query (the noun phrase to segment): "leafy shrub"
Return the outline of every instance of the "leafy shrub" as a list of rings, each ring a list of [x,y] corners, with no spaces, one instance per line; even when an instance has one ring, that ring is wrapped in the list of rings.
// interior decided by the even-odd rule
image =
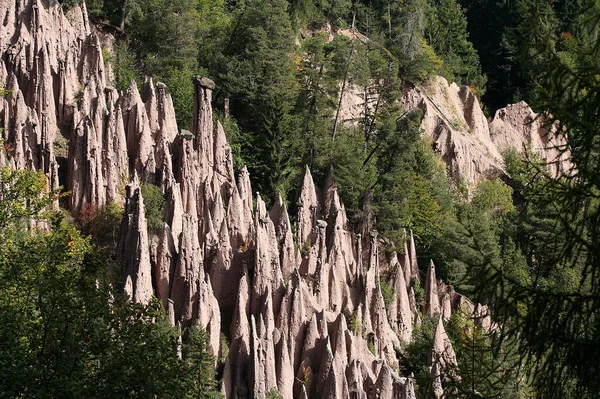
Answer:
[[[357,311],[354,311],[350,316],[348,319],[348,329],[356,335],[358,336],[362,336],[362,321],[360,317],[359,316]]]
[[[159,187],[151,184],[141,184],[141,191],[144,201],[147,224],[149,230],[154,232],[159,231],[163,228],[163,209],[165,204],[165,200]]]
[[[118,91],[126,91],[133,79],[138,83],[140,82],[140,73],[137,67],[134,55],[130,49],[127,43],[123,41],[116,42],[114,49],[114,55],[104,60],[113,64],[115,79],[115,85]]]
[[[123,216],[123,207],[114,202],[101,207],[97,211],[95,216],[91,222],[89,232],[92,237],[93,242],[100,248],[115,248],[118,238],[120,223]]]
[[[266,398],[269,399],[283,399],[283,397],[279,391],[275,388],[271,388],[266,394]]]
[[[384,300],[384,304],[388,305],[392,303],[395,297],[395,291],[393,287],[387,282],[381,282],[380,285],[381,292]]]

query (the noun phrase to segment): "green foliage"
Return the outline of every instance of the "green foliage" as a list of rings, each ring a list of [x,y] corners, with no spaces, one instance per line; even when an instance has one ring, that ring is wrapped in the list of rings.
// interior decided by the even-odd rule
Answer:
[[[512,189],[501,180],[496,177],[480,183],[475,190],[472,202],[473,207],[482,212],[488,215],[489,219],[493,222],[501,221],[504,218],[512,215],[516,212],[512,199]]]
[[[417,397],[432,397],[433,393],[428,364],[433,342],[434,333],[438,318],[434,317],[425,317],[420,324],[413,330],[413,334],[411,342],[404,349],[402,353],[403,357],[403,363],[401,366],[407,367],[413,371],[418,389]]]
[[[435,52],[433,48],[422,38],[420,42],[419,52],[411,59],[405,60],[402,64],[402,73],[404,78],[409,82],[415,84],[421,83],[428,78],[437,74],[442,67],[443,61]]]
[[[389,305],[394,301],[395,297],[395,291],[393,287],[387,282],[381,282],[379,286],[381,291],[382,296],[385,304]]]
[[[479,320],[473,319],[465,308],[462,312],[455,313],[446,324],[446,331],[453,341],[453,345],[457,358],[458,367],[456,371],[461,379],[452,379],[444,388],[451,392],[459,392],[465,395],[473,394],[474,391],[478,392],[482,397],[516,399],[531,397],[534,391],[528,386],[522,368],[513,366],[518,362],[518,356],[514,350],[514,346],[507,342],[501,349],[501,351],[497,351],[492,342],[493,336],[485,332],[479,324]]]
[[[200,326],[194,326],[187,330],[187,341],[183,347],[183,351],[184,361],[187,367],[191,371],[189,383],[192,389],[186,392],[186,397],[192,398],[211,399],[221,398],[222,397],[217,390],[217,382],[215,378],[215,371],[214,369],[215,359],[209,348],[209,337],[206,331]]]
[[[353,333],[358,336],[362,336],[363,333],[362,328],[362,321],[357,311],[354,311],[350,316],[348,319],[348,329]]]
[[[220,339],[221,351],[219,361],[224,364],[226,360],[229,353],[230,345],[228,340],[225,334],[221,333]]]
[[[113,64],[113,68],[115,76],[115,81],[116,87],[119,92],[125,92],[132,81],[136,81],[139,85],[140,81],[140,73],[136,65],[134,54],[131,52],[127,43],[123,41],[119,41],[115,44],[114,51],[114,55],[108,59],[105,59],[105,62],[109,62]]]
[[[266,398],[269,399],[283,399],[283,397],[276,388],[271,388],[266,394]]]
[[[514,361],[519,358],[510,350],[510,346],[503,347],[501,351],[496,352],[492,340],[492,336],[486,333],[464,310],[454,313],[448,322],[444,322],[445,328],[457,358],[457,367],[448,366],[443,383],[444,392],[451,397],[461,397],[520,398],[531,397],[531,389],[526,385],[520,368],[514,367]],[[432,381],[428,367],[432,349],[435,331],[438,323],[439,317],[428,317],[423,319],[422,324],[414,330],[412,340],[403,351],[404,362],[401,366],[407,367],[414,371],[417,384],[419,397],[432,397],[433,393]],[[460,379],[452,378],[454,372]]]
[[[2,229],[3,241],[0,251],[0,320],[3,326],[0,332],[0,397],[199,397],[217,397],[214,381],[214,366],[212,358],[206,352],[206,339],[193,332],[183,351],[189,356],[183,362],[178,359],[175,347],[179,331],[170,325],[159,302],[155,300],[146,306],[132,303],[113,290],[107,275],[106,255],[95,250],[89,238],[85,238],[59,213],[49,214],[50,230],[27,230],[15,223],[16,217],[40,217],[36,213],[47,200],[42,177],[36,172],[3,170],[3,194],[0,198],[0,207],[6,216]],[[113,211],[107,206],[106,214]]]
[[[370,340],[367,344],[367,346],[370,352],[375,356],[377,356],[377,354],[375,346],[373,342],[371,341]]]
[[[207,66],[217,82],[220,96],[231,98],[231,113],[244,131],[252,132],[251,139],[244,148],[243,158],[248,162],[248,168],[255,181],[254,186],[262,193],[267,193],[267,199],[274,198],[275,193],[280,192],[285,195],[292,187],[301,170],[298,165],[302,144],[297,126],[297,121],[292,114],[292,110],[297,92],[293,59],[294,38],[287,10],[287,3],[281,0],[269,1],[257,0],[246,3],[246,7],[238,9],[232,16],[231,30],[227,31],[220,54],[214,57],[217,62],[209,62]]]
[[[432,0],[427,19],[427,27],[425,36],[437,55],[442,58],[444,64],[440,71],[449,81],[455,81],[462,85],[472,85],[480,94],[485,84],[485,79],[482,75],[477,53],[468,38],[467,27],[467,20],[460,5],[454,0]]]
[[[415,298],[416,308],[421,310],[424,303],[425,293],[424,287],[421,286],[421,283],[419,278],[418,278],[414,280],[413,285],[413,289],[415,294]]]
[[[63,9],[65,12],[80,4],[81,0],[63,0],[60,2],[62,5]]]
[[[600,340],[595,323],[597,318],[600,262],[598,236],[600,213],[598,170],[598,116],[600,105],[597,88],[599,74],[597,37],[600,30],[600,11],[595,3],[584,2],[575,6],[578,11],[570,17],[579,24],[576,35],[566,32],[554,34],[557,22],[555,11],[547,4],[531,1],[519,5],[531,11],[521,25],[521,34],[531,42],[523,54],[535,54],[531,61],[535,71],[534,82],[535,106],[547,111],[545,115],[548,125],[555,124],[555,131],[569,144],[558,148],[565,156],[567,151],[574,168],[568,173],[555,175],[555,168],[526,153],[524,159],[518,159],[514,154],[507,154],[507,167],[519,202],[518,215],[507,220],[499,231],[481,223],[481,211],[470,209],[460,218],[464,228],[455,241],[467,244],[460,253],[465,265],[466,282],[472,286],[478,300],[492,305],[493,314],[500,322],[503,341],[515,340],[521,361],[536,368],[530,377],[539,397],[550,398],[566,397],[589,398],[597,396],[600,387],[593,375],[599,367],[597,347]]]
[[[110,251],[115,249],[117,244],[120,225],[124,212],[123,207],[114,202],[99,208],[89,227],[89,231],[93,244],[99,248],[103,248]]]
[[[242,130],[236,121],[232,117],[226,119],[223,114],[217,112],[216,117],[221,123],[225,132],[229,144],[232,150],[233,165],[235,170],[241,170],[246,164],[244,159],[242,150],[251,139],[250,135]]]
[[[0,170],[0,200],[3,205],[0,209],[0,236],[4,232],[7,227],[29,217],[36,215],[53,201],[59,197],[58,192],[50,191],[48,187],[47,179],[41,171],[23,170],[16,170],[3,166]]]
[[[163,216],[165,201],[160,188],[157,186],[150,184],[141,184],[141,190],[142,196],[144,200],[145,214],[149,230],[154,232],[161,231],[164,225]]]

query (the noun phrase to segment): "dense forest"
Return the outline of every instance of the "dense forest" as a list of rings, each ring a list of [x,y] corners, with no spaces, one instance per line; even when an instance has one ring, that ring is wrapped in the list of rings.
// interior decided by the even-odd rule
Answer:
[[[215,83],[213,103],[231,145],[236,169],[247,166],[255,190],[271,205],[279,193],[293,210],[306,165],[319,186],[334,178],[354,229],[366,235],[375,228],[391,250],[402,247],[408,230],[414,231],[421,267],[433,259],[442,278],[468,297],[489,305],[497,327],[491,334],[456,314],[447,326],[459,364],[448,398],[595,398],[599,394],[600,342],[600,191],[599,162],[600,7],[595,1],[489,0],[90,0],[86,2],[90,19],[117,38],[114,48],[103,57],[113,67],[118,91],[126,91],[133,79],[141,87],[145,76],[165,83],[173,99],[179,128],[190,128],[195,90],[190,83],[194,75],[209,76]],[[46,212],[47,206],[66,194],[46,188],[42,174],[3,168],[0,183],[0,322],[0,397],[167,397],[219,397],[215,372],[222,373],[223,362],[207,352],[205,331],[191,328],[179,342],[180,331],[170,325],[158,300],[147,306],[129,303],[108,283],[122,210],[110,205],[94,216],[72,219],[63,212]],[[533,151],[503,153],[507,172],[469,188],[448,178],[444,165],[420,131],[421,111],[403,109],[399,100],[405,88],[421,84],[437,74],[468,88],[480,99],[488,116],[507,104],[525,100],[554,126],[554,131],[566,138],[573,169],[568,175],[555,176]],[[424,318],[402,356],[418,384],[420,397],[428,397],[431,387],[426,364],[437,318]],[[345,90],[364,94],[365,109],[360,120],[343,120],[340,111]],[[144,186],[148,223],[161,227],[162,195],[150,184]],[[27,234],[30,216],[43,217],[51,228],[37,234]],[[396,294],[383,277],[384,299]],[[65,11],[80,3],[76,0],[63,1]],[[417,301],[423,301],[423,288],[415,287]]]

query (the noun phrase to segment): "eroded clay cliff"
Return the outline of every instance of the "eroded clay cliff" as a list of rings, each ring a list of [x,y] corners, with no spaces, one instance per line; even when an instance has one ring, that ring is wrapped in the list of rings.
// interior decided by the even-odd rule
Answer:
[[[557,174],[567,172],[571,169],[566,143],[563,138],[557,135],[544,117],[533,112],[524,101],[497,110],[491,121],[487,119],[477,98],[467,86],[461,88],[454,83],[449,84],[443,77],[435,77],[417,87],[408,87],[403,94],[402,102],[406,110],[420,109],[422,113],[421,127],[425,136],[431,139],[433,148],[446,163],[449,175],[457,184],[461,182],[476,184],[482,180],[505,173],[503,156],[504,150],[513,149],[519,152],[530,150],[538,154],[549,166],[552,173]]]
[[[218,356],[224,352],[222,334],[230,344],[222,375],[222,390],[228,398],[265,397],[268,391],[276,389],[285,397],[415,398],[413,377],[401,374],[399,356],[420,319],[412,285],[420,277],[412,233],[400,253],[386,256],[375,231],[364,237],[349,230],[346,213],[332,178],[319,191],[307,167],[293,225],[284,200],[278,198],[270,211],[258,194],[253,194],[247,169],[243,168],[235,178],[231,152],[221,125],[213,119],[211,100],[214,83],[208,78],[194,78],[195,96],[192,131],[178,131],[170,95],[164,84],[147,80],[141,92],[134,81],[123,94],[111,87],[110,68],[105,64],[98,32],[88,20],[84,3],[65,15],[58,4],[40,0],[20,0],[0,3],[2,17],[0,83],[11,92],[0,101],[0,124],[5,147],[1,161],[15,168],[31,168],[43,171],[51,187],[65,186],[70,192],[67,207],[75,218],[91,213],[112,201],[122,205],[124,212],[117,254],[122,289],[133,301],[148,303],[153,295],[161,300],[173,323],[185,327],[197,322],[209,332],[211,350]],[[471,175],[501,167],[499,155],[492,145],[475,97],[462,89],[454,106],[459,120],[444,120],[426,105],[424,123],[439,127],[438,139],[455,143],[444,149],[457,170]],[[433,262],[427,270],[424,314],[440,316],[440,333],[443,351],[437,339],[434,354],[450,353],[442,324],[454,311],[483,312],[437,279]],[[162,227],[149,230],[141,184],[157,185],[166,199]],[[493,160],[484,165],[462,165],[479,154],[469,152],[474,140],[489,148]],[[432,359],[432,376],[437,379],[445,366],[453,361]],[[385,280],[396,292],[392,302],[385,302],[380,284]],[[469,137],[451,127],[461,122],[472,130]]]

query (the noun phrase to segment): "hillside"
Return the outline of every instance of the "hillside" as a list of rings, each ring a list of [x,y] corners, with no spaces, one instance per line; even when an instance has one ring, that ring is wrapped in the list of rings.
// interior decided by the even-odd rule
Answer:
[[[105,283],[109,293],[102,299],[108,315],[135,306],[119,323],[122,329],[134,320],[168,330],[168,345],[146,352],[148,364],[159,351],[179,366],[194,389],[215,372],[219,383],[209,387],[227,397],[371,398],[466,397],[477,390],[491,397],[523,397],[530,388],[521,370],[510,367],[518,358],[510,345],[501,347],[507,356],[496,359],[491,337],[512,323],[490,318],[501,314],[494,295],[476,286],[487,278],[480,265],[506,268],[509,278],[529,280],[528,262],[536,263],[543,238],[522,238],[531,221],[518,219],[527,210],[513,206],[513,198],[528,194],[530,173],[518,154],[536,158],[550,180],[578,173],[564,136],[554,134],[564,128],[547,114],[538,116],[524,101],[498,109],[493,118],[486,118],[475,89],[450,83],[433,69],[420,79],[405,78],[424,71],[405,60],[395,66],[390,51],[354,28],[305,29],[297,36],[289,21],[261,25],[263,16],[279,18],[276,1],[270,9],[259,1],[218,17],[233,19],[240,42],[220,52],[217,20],[199,40],[198,75],[187,67],[186,43],[165,44],[140,41],[142,25],[115,22],[97,2],[65,5],[43,0],[21,0],[0,5],[2,19],[0,81],[4,93],[0,106],[3,148],[0,159],[5,171],[41,171],[43,184],[9,212],[2,233],[9,251],[20,248],[22,237],[58,233],[62,222],[69,223],[68,249],[81,242],[81,258],[74,257],[61,273],[98,268],[81,295],[99,296]],[[76,396],[90,389],[95,378],[112,385],[102,372],[111,364],[96,354],[80,369],[80,382],[61,374],[61,362],[28,388],[18,387],[17,369],[8,367],[0,382],[9,396]],[[12,279],[13,251],[2,254],[3,292],[10,293],[1,308],[7,321],[19,300],[34,307],[47,330],[62,324],[41,305],[16,294],[22,281],[29,285],[34,278]],[[445,57],[433,40],[412,50],[454,69],[452,76],[464,80],[473,75]],[[194,375],[194,327],[204,334],[200,351],[211,375]],[[535,280],[554,289],[577,279],[571,274],[556,277],[554,269]],[[51,199],[43,205],[63,216],[44,216],[28,209],[41,194]],[[151,76],[141,81],[135,68],[126,69],[128,56]],[[75,334],[73,348],[86,345],[94,334]],[[6,176],[1,199],[7,202],[15,185]],[[37,342],[35,327],[29,341],[7,333],[5,342]],[[128,396],[145,396],[142,389],[121,383]],[[72,356],[57,337],[56,356]],[[11,224],[11,215],[21,212],[27,225]],[[179,395],[158,385],[151,395]],[[131,338],[132,347],[151,342],[151,338]],[[157,369],[147,377],[158,381],[166,379]],[[258,44],[267,26],[269,45]],[[74,327],[65,311],[64,332]],[[171,46],[143,54],[152,45]],[[410,53],[411,43],[392,56]],[[548,217],[541,201],[534,210]],[[479,374],[483,367],[491,368],[486,378]],[[36,356],[44,360],[44,345]],[[51,301],[53,313],[62,308]],[[62,395],[57,389],[66,380]],[[509,181],[514,191],[499,180]]]

